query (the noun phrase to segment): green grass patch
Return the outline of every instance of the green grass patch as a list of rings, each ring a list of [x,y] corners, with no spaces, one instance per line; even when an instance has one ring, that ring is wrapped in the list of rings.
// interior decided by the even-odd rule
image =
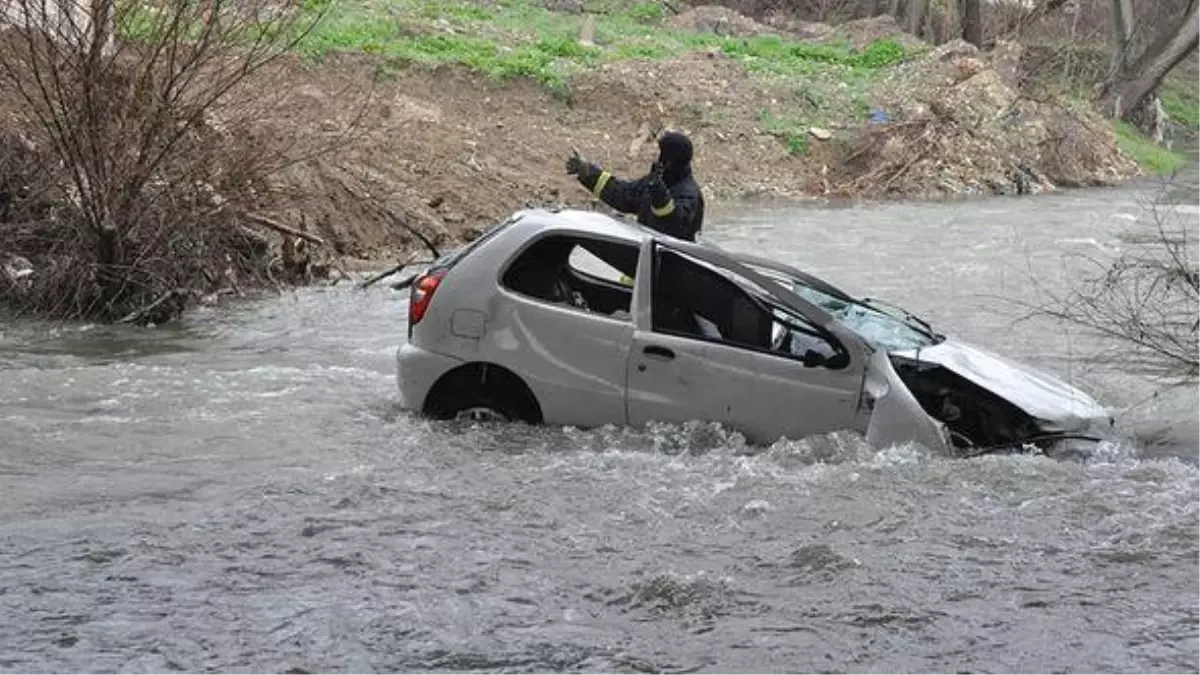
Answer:
[[[1177,67],[1164,81],[1160,89],[1160,98],[1166,113],[1174,122],[1194,132],[1200,130],[1200,88],[1195,67]]]
[[[554,88],[564,87],[571,75],[600,63],[634,59],[666,59],[701,49],[715,49],[744,64],[748,70],[789,78],[823,77],[831,81],[856,81],[904,60],[904,47],[893,40],[883,39],[858,52],[847,46],[788,41],[772,36],[738,39],[713,34],[676,31],[662,26],[663,8],[660,2],[617,0],[592,0],[586,6],[596,19],[596,47],[585,47],[578,42],[584,15],[549,11],[534,0],[497,0],[489,7],[459,0],[362,0],[334,2],[325,18],[300,46],[301,52],[316,59],[331,51],[367,52],[428,65],[455,63],[499,78],[528,77]],[[319,4],[330,0],[305,0]]]
[[[1163,102],[1163,107],[1174,123],[1181,126],[1189,133],[1200,133],[1200,55],[1192,54],[1166,76],[1159,94]]]
[[[794,117],[787,116],[779,117],[767,110],[761,110],[758,116],[759,123],[765,132],[774,136],[785,142],[790,155],[797,156],[804,155],[808,149],[808,125],[801,120]]]
[[[863,51],[857,52],[845,46],[788,41],[775,36],[762,36],[746,39],[729,38],[708,34],[684,35],[684,41],[698,48],[718,47],[728,56],[744,63],[750,70],[791,77],[809,77],[821,74],[833,75],[843,79],[861,75],[898,64],[905,59],[904,47],[894,40],[886,39],[875,42]]]
[[[799,82],[792,78],[780,77],[775,83],[780,91],[790,91],[790,96],[780,98],[777,104],[759,111],[757,118],[759,125],[764,131],[781,139],[787,144],[790,153],[795,155],[806,154],[811,141],[810,130],[814,128],[832,129],[842,125],[865,121],[868,117],[871,107],[870,88],[873,82],[871,75],[854,70],[836,71],[836,78],[827,73],[820,77],[804,78]]]
[[[1114,125],[1119,145],[1122,149],[1133,157],[1141,166],[1157,175],[1169,175],[1182,168],[1186,163],[1186,159],[1180,155],[1158,145],[1140,133],[1135,127],[1124,121],[1115,121]]]

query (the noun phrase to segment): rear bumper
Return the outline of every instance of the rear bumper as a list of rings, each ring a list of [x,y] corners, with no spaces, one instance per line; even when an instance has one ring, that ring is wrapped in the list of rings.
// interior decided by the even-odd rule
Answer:
[[[462,363],[460,360],[429,351],[405,341],[396,351],[397,381],[400,397],[400,404],[403,409],[421,411],[428,392],[442,375]]]

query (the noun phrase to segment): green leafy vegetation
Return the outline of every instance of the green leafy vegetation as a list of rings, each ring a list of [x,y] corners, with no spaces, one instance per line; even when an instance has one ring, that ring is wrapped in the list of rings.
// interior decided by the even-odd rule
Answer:
[[[794,117],[779,117],[767,110],[762,110],[757,117],[765,132],[777,137],[786,143],[790,155],[797,156],[805,154],[808,149],[808,126],[802,121]]]
[[[1180,169],[1186,164],[1186,160],[1181,156],[1156,144],[1151,140],[1147,138],[1132,125],[1122,121],[1116,121],[1114,125],[1120,147],[1135,159],[1144,168],[1158,175],[1169,175]]]
[[[1194,132],[1200,130],[1200,84],[1198,84],[1195,66],[1189,68],[1179,67],[1166,78],[1160,90],[1160,96],[1165,112],[1176,123],[1189,129]]]
[[[881,40],[859,51],[843,46],[790,41],[771,36],[742,39],[713,34],[678,31],[662,27],[663,8],[660,2],[621,3],[612,0],[586,7],[596,21],[595,47],[578,42],[584,15],[551,11],[531,0],[499,0],[487,7],[468,2],[428,0],[367,0],[363,2],[341,2],[328,9],[328,15],[300,45],[301,52],[316,59],[332,51],[367,52],[419,64],[434,65],[456,63],[498,78],[528,77],[553,88],[564,87],[572,74],[600,63],[633,59],[666,59],[697,50],[717,51],[744,64],[749,71],[792,78],[824,77],[839,81],[861,80],[877,70],[894,65],[906,58],[903,46],[892,39]],[[307,0],[316,4],[329,0]]]

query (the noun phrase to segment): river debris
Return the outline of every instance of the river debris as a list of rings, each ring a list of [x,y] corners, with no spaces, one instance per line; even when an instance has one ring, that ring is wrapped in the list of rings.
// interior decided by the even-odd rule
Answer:
[[[0,253],[0,278],[6,285],[15,286],[25,283],[27,279],[34,274],[34,267],[26,258],[16,255]]]
[[[379,273],[360,283],[357,288],[364,290],[384,279],[399,273],[412,263],[416,256],[415,252],[391,268]]]
[[[864,123],[836,163],[830,192],[870,197],[903,196],[935,197],[950,194],[1032,194],[1064,186],[1107,186],[1138,174],[1138,165],[1120,150],[1111,125],[1092,109],[1033,100],[1019,92],[1012,64],[1020,60],[1020,45],[1004,42],[988,55],[961,40],[939,46],[912,63],[901,66],[891,80],[878,86],[876,94],[884,120]]]

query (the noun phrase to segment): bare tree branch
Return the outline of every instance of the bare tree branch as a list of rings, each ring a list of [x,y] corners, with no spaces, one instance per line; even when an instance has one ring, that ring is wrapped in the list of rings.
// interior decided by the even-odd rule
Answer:
[[[1200,266],[1197,260],[1196,242],[1188,225],[1177,211],[1152,204],[1149,209],[1154,221],[1152,231],[1126,235],[1124,250],[1115,256],[1081,255],[1077,257],[1090,271],[1074,290],[1064,295],[1039,287],[1040,300],[1036,303],[1016,302],[1030,311],[1026,318],[1047,317],[1082,329],[1106,346],[1104,358],[1127,369],[1142,370],[1180,382],[1195,382],[1200,374]]]
[[[251,96],[232,94],[293,50],[323,17],[324,9],[312,11],[296,3],[274,6],[271,0],[80,0],[0,0],[19,21],[0,35],[0,88],[14,92],[34,143],[22,165],[37,166],[39,184],[21,197],[36,238],[0,221],[0,248],[20,247],[27,257],[38,259],[36,281],[23,298],[27,306],[56,313],[138,321],[181,304],[164,298],[184,299],[200,284],[238,286],[237,277],[269,278],[272,257],[263,238],[248,233],[244,224],[266,188],[265,177],[290,160],[276,152],[281,145],[291,151],[287,137],[272,141],[281,132],[260,126]],[[272,229],[321,244],[320,237],[277,224]]]

